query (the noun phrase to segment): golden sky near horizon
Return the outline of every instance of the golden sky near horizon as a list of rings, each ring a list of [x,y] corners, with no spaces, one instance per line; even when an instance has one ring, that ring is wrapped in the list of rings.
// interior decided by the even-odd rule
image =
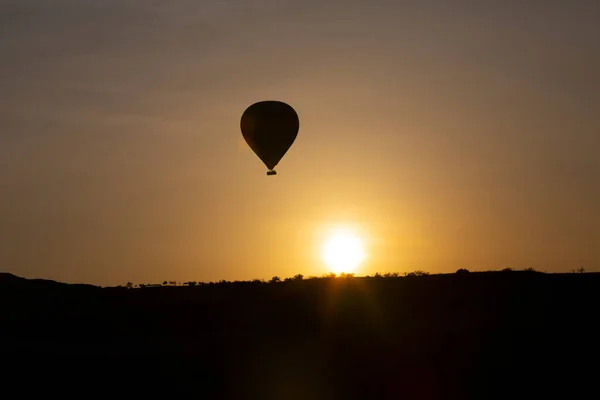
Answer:
[[[329,270],[318,254],[329,229],[347,226],[364,239],[367,257],[356,274],[392,271],[452,272],[457,269],[534,268],[547,271],[600,270],[600,128],[600,53],[598,49],[600,4],[592,0],[499,2],[495,1],[334,1],[236,0],[218,1],[67,0],[5,0],[0,3],[0,270],[23,276],[107,285],[137,282],[268,278],[272,276],[321,275]],[[284,100],[295,108],[301,121],[298,138],[277,168],[278,176],[266,177],[266,168],[244,143],[238,126],[245,107],[264,99]]]

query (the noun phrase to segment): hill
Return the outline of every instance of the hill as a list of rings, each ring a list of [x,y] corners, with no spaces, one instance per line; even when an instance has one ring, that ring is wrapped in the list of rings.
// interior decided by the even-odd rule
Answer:
[[[108,288],[24,279],[7,274],[0,275],[0,336],[3,358],[37,360],[38,371],[30,368],[28,374],[50,376],[38,361],[79,355],[77,367],[69,364],[79,383],[121,385],[143,389],[151,381],[176,390],[199,390],[210,397],[246,399],[419,398],[492,398],[518,389],[521,396],[530,388],[535,398],[558,383],[579,382],[570,388],[570,398],[578,398],[573,391],[583,389],[582,373],[595,371],[600,333],[596,318],[600,303],[600,274],[546,274],[527,271],[498,272],[395,277],[297,279],[284,282],[225,282],[180,287]],[[98,368],[105,363],[104,375],[82,375],[82,366]],[[546,377],[541,386],[533,384],[537,376]]]

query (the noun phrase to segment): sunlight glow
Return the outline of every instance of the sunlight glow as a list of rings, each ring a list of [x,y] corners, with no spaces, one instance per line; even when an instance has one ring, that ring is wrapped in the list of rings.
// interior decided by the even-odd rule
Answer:
[[[363,240],[350,232],[345,230],[337,230],[328,235],[322,246],[321,256],[323,260],[331,270],[331,272],[338,273],[354,273],[357,267],[363,262],[366,257]]]

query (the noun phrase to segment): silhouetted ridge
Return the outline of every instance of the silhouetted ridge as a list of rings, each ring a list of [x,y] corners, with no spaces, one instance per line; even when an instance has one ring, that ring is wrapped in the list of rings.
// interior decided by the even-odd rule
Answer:
[[[89,386],[94,387],[125,382],[139,390],[152,387],[147,382],[158,382],[163,387],[230,399],[398,399],[497,398],[500,391],[510,397],[536,386],[531,398],[541,398],[534,374],[554,383],[577,382],[571,386],[580,389],[584,383],[569,378],[570,371],[578,371],[599,356],[597,341],[600,331],[595,316],[600,305],[600,274],[552,274],[507,270],[495,272],[478,272],[429,275],[423,272],[405,274],[376,274],[370,277],[305,277],[237,282],[189,282],[183,287],[174,282],[154,286],[101,288],[32,281],[5,274],[0,277],[0,343],[9,343],[0,350],[5,361],[10,355],[36,365],[43,358],[73,355],[84,356],[69,371],[69,380],[93,379],[89,372],[108,362],[105,356],[118,357]],[[60,373],[63,378],[66,370],[49,368],[43,374]],[[25,287],[36,290],[5,289]]]

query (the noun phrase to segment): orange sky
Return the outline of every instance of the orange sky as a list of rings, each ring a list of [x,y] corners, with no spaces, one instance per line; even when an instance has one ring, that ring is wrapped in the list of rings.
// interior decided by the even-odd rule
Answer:
[[[23,276],[108,285],[137,282],[266,278],[328,272],[317,257],[322,229],[342,223],[359,228],[367,240],[369,257],[358,273],[423,270],[433,272],[531,266],[546,271],[600,270],[600,168],[598,122],[600,103],[599,4],[591,1],[452,2],[440,1],[248,1],[192,2],[23,0],[2,2],[0,16],[0,204],[0,270]],[[249,104],[269,98],[291,103],[300,116],[300,131],[295,144],[277,167],[278,176],[266,177],[266,168],[244,143],[239,130],[240,115]]]

